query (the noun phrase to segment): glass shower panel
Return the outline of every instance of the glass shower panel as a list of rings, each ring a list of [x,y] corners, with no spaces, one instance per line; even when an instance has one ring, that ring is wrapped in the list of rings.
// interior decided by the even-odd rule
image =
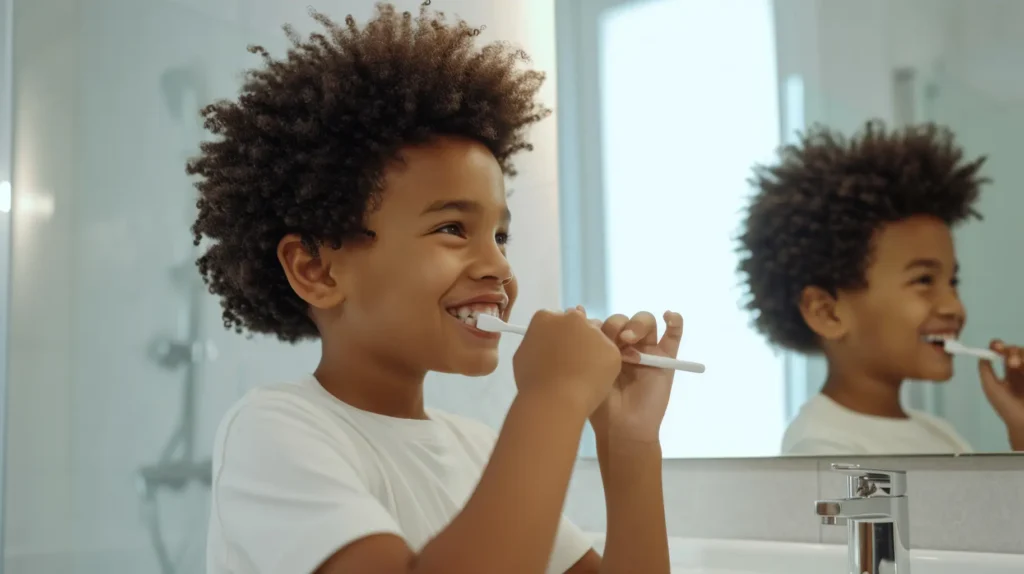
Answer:
[[[14,0],[12,260],[6,443],[4,574],[90,573],[177,574],[203,572],[213,434],[223,412],[249,387],[297,375],[314,366],[318,348],[312,345],[288,346],[264,338],[245,339],[223,329],[219,305],[199,281],[190,229],[197,197],[183,166],[204,136],[198,110],[203,104],[237,93],[244,69],[259,62],[244,47],[260,42],[277,51],[285,44],[280,23],[308,21],[305,4],[274,11],[260,9],[261,2],[212,1],[208,2],[113,0]]]

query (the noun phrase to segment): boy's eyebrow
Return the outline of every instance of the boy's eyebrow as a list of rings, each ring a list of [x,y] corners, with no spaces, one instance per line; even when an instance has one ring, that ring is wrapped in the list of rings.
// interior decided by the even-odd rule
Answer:
[[[906,265],[905,270],[911,270],[917,268],[940,269],[944,266],[942,264],[938,259],[928,258],[919,258],[913,260]],[[960,269],[959,263],[955,263],[953,269],[954,274],[958,273]]]
[[[478,202],[471,200],[454,199],[456,200],[440,200],[432,203],[425,209],[421,215],[447,211],[454,211],[463,213],[476,214],[484,211],[483,206]],[[511,212],[507,207],[503,207],[502,220],[508,224],[511,220]]]

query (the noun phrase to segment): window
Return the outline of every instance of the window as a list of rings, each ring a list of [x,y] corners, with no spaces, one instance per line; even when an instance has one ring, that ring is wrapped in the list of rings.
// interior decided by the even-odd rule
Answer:
[[[581,302],[597,312],[680,311],[686,320],[681,358],[703,362],[709,367],[705,375],[679,374],[661,434],[665,458],[776,455],[787,420],[787,356],[775,351],[750,326],[750,316],[742,307],[742,291],[736,271],[735,237],[750,190],[747,180],[754,164],[768,160],[780,142],[779,81],[777,75],[773,16],[771,0],[617,0],[596,2],[564,0],[559,12],[559,101],[561,150],[564,283],[566,304]],[[561,37],[565,22],[573,22],[569,40]]]

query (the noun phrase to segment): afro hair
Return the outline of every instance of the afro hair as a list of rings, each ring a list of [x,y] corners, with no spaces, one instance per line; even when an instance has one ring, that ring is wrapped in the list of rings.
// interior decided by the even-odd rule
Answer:
[[[820,341],[804,320],[798,305],[804,288],[814,285],[836,296],[840,290],[864,288],[874,235],[884,225],[919,215],[933,216],[953,227],[970,218],[982,218],[975,208],[982,185],[989,181],[979,174],[985,158],[966,160],[951,131],[931,123],[889,130],[880,121],[870,121],[851,138],[819,125],[802,134],[796,144],[781,147],[775,164],[755,166],[751,183],[754,189],[739,239],[739,275],[747,290],[746,308],[753,313],[753,326],[775,346],[803,353],[820,352]]]
[[[476,48],[477,30],[461,19],[449,24],[442,13],[428,10],[426,1],[417,16],[378,2],[375,17],[362,27],[349,15],[342,26],[312,9],[310,15],[326,29],[302,39],[290,26],[283,27],[292,45],[284,59],[274,59],[259,45],[248,49],[263,58],[264,66],[248,71],[238,99],[217,102],[202,109],[206,129],[220,138],[200,144],[201,153],[187,164],[187,174],[197,176],[198,215],[192,229],[196,246],[206,237],[212,245],[196,262],[210,292],[221,299],[225,327],[240,332],[272,334],[286,343],[320,336],[304,302],[291,290],[276,254],[277,244],[287,234],[298,233],[314,255],[322,244],[337,248],[343,242],[370,233],[364,229],[365,215],[379,201],[388,164],[398,158],[401,149],[444,136],[471,139],[489,148],[507,177],[516,173],[510,157],[533,147],[525,140],[528,128],[551,113],[536,98],[545,74],[519,67],[530,60],[525,53],[502,42]]]

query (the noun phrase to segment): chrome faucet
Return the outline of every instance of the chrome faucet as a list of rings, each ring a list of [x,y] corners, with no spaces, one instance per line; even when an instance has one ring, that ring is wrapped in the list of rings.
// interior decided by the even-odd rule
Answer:
[[[815,511],[825,525],[843,525],[848,525],[849,574],[910,574],[910,557],[909,518],[906,473],[899,471],[862,469],[859,465],[832,464],[832,470],[848,474],[848,497],[843,499],[815,501]]]

